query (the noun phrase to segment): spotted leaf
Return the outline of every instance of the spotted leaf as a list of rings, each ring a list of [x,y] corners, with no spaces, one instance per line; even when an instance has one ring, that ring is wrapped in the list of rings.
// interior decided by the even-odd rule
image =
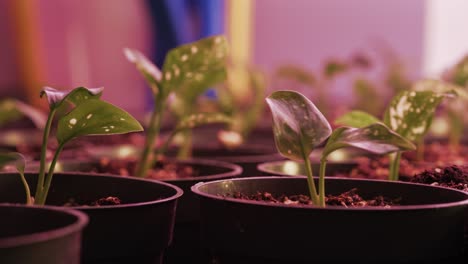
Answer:
[[[419,139],[426,134],[430,126],[436,109],[444,97],[444,95],[429,91],[410,91],[403,91],[393,98],[389,105],[385,114],[384,123],[397,133],[409,140],[414,141]]]
[[[312,150],[326,140],[331,133],[331,127],[326,119],[313,103],[300,93],[293,91],[276,91],[266,98],[266,100],[272,113],[273,119],[273,130],[276,146],[280,154],[288,158],[299,161],[303,160],[309,156]]]
[[[193,100],[211,86],[223,81],[226,79],[226,61],[228,53],[228,45],[225,36],[214,36],[174,48],[167,54],[163,68],[162,86],[169,91],[176,91],[177,95],[187,101],[191,102]]]
[[[412,89],[416,91],[430,91],[434,92],[438,94],[443,94],[449,96],[454,95],[452,96],[457,96],[465,100],[468,100],[468,93],[465,88],[458,85],[445,82],[440,80],[430,79],[424,79],[414,83]]]
[[[353,147],[368,151],[377,154],[385,154],[393,152],[402,151],[413,150],[416,148],[414,144],[396,133],[383,124],[381,123],[375,123],[368,126],[359,128],[341,127],[334,130],[327,143],[322,153],[322,157],[326,158],[329,154],[338,149],[348,147]]]
[[[378,118],[368,113],[362,111],[356,110],[355,111],[351,111],[339,117],[335,120],[335,124],[340,125],[348,126],[358,128],[365,127],[378,122],[380,121]]]
[[[193,114],[185,117],[180,121],[176,127],[176,130],[179,131],[185,129],[191,129],[199,126],[216,123],[228,123],[232,122],[232,118],[224,114],[220,113],[200,113],[196,114]]]
[[[80,136],[97,135],[124,134],[125,133],[142,131],[143,129],[139,122],[129,114],[123,110],[109,103],[99,100],[88,100],[76,107],[66,115],[59,120],[57,130],[57,139],[60,145]]]
[[[46,96],[49,104],[50,109],[57,109],[63,107],[65,107],[67,102],[73,106],[77,106],[82,103],[88,100],[93,99],[99,99],[102,94],[104,87],[96,88],[91,88],[79,87],[69,91],[62,91],[49,87],[44,87],[40,95],[41,97]]]

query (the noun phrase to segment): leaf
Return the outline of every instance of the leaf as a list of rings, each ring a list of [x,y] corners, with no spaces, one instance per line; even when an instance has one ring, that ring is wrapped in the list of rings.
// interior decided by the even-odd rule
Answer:
[[[396,132],[407,139],[414,141],[418,140],[427,133],[433,118],[435,110],[441,102],[445,95],[436,93],[431,91],[403,91],[396,95],[392,100],[385,114],[384,123]]]
[[[81,136],[96,135],[102,135],[119,134],[142,131],[143,129],[139,122],[129,114],[123,110],[109,103],[99,100],[88,100],[79,105],[59,120],[57,130],[57,139],[60,145],[73,139]]]
[[[438,94],[444,94],[448,96],[452,95],[461,97],[462,99],[467,100],[468,100],[468,92],[464,90],[466,89],[465,88],[458,85],[445,82],[440,80],[430,79],[425,79],[417,82],[413,84],[412,89],[416,91],[430,91],[434,92]]]
[[[468,56],[464,56],[451,70],[450,78],[452,82],[458,85],[465,87],[468,83],[468,73],[467,68],[468,70]]]
[[[341,73],[344,73],[347,69],[348,71],[348,66],[346,63],[338,61],[339,60],[331,60],[327,62],[324,68],[324,76],[328,78],[332,78],[337,75]]]
[[[11,122],[13,122],[19,120],[23,116],[21,112],[17,109],[17,101],[13,99],[3,99],[0,103],[0,127]]]
[[[195,42],[180,46],[169,51],[166,57],[163,69],[163,74],[162,85],[167,92],[176,91],[178,97],[182,98],[186,102],[192,102],[197,96],[201,94],[209,87],[225,80],[226,78],[226,61],[228,53],[228,45],[225,36],[213,36]]]
[[[356,110],[346,113],[335,120],[335,124],[339,125],[343,125],[353,127],[360,128],[368,126],[375,123],[380,122],[380,120],[376,117],[368,113],[362,111]]]
[[[266,98],[268,104],[272,113],[273,119],[273,129],[276,146],[279,152],[284,156],[291,159],[300,161],[309,156],[312,150],[323,142],[331,133],[331,127],[326,119],[313,103],[300,93],[293,91],[276,91]]]
[[[293,65],[284,65],[286,66],[282,66],[276,70],[275,75],[276,77],[281,78],[293,80],[304,85],[310,86],[314,85],[316,81],[314,75],[310,73],[305,69],[299,66]]]
[[[98,99],[102,95],[103,87],[97,88],[92,88],[78,87],[70,91],[62,91],[49,87],[44,87],[40,95],[41,97],[45,95],[48,100],[50,109],[57,109],[63,106],[65,106],[64,101],[69,103],[76,107],[80,104],[90,99]]]
[[[325,147],[322,153],[322,158],[326,158],[329,154],[338,149],[346,147],[353,147],[368,151],[377,154],[385,154],[393,152],[402,151],[413,150],[416,148],[414,144],[388,128],[388,127],[381,123],[375,123],[368,126],[360,128],[342,127],[336,129],[329,138]]]
[[[191,129],[198,126],[215,123],[228,123],[232,122],[232,118],[224,114],[220,113],[197,113],[199,114],[194,114],[184,117],[177,125],[175,130],[178,131],[186,129]]]
[[[1,168],[7,165],[14,165],[19,172],[24,173],[25,165],[25,159],[23,155],[19,153],[15,152],[11,152],[3,153],[5,152],[0,152],[0,168]]]
[[[135,64],[137,68],[142,74],[150,85],[154,95],[161,93],[163,92],[158,89],[163,89],[159,84],[162,78],[162,74],[159,68],[155,65],[144,55],[139,51],[134,49],[124,48],[124,53],[127,59],[131,62]]]

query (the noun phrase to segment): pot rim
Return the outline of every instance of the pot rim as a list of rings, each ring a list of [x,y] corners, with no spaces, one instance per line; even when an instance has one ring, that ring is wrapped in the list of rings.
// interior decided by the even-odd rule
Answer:
[[[8,203],[0,203],[0,208],[3,207],[24,208],[27,210],[42,210],[71,215],[75,217],[75,221],[72,223],[65,226],[44,231],[31,233],[29,234],[14,236],[0,239],[0,248],[9,248],[28,245],[38,243],[49,240],[51,240],[66,236],[73,233],[78,232],[87,226],[89,222],[89,218],[86,213],[70,208],[54,206],[44,205],[46,206],[29,205],[25,205]],[[33,222],[34,220],[30,221]]]
[[[233,177],[241,174],[243,170],[241,166],[236,164],[224,161],[197,158],[185,159],[167,158],[166,161],[177,163],[183,163],[191,165],[199,165],[215,167],[221,167],[229,169],[229,171],[222,173],[212,174],[204,176],[200,176],[180,178],[174,178],[176,179],[169,178],[163,179],[141,178],[133,175],[125,176],[118,175],[109,173],[96,173],[76,171],[76,172],[71,171],[55,172],[54,174],[81,174],[79,175],[88,174],[109,176],[126,177],[136,179],[143,179],[145,180],[169,183],[174,182],[211,180]],[[98,163],[100,159],[82,159],[80,160],[62,160],[58,161],[58,164],[91,164]],[[31,172],[31,167],[26,167],[26,173],[37,173],[36,168],[34,167],[39,167],[37,162],[32,165],[35,170]]]
[[[430,188],[441,189],[446,191],[457,192],[465,196],[465,199],[456,202],[428,204],[422,205],[396,205],[388,208],[382,207],[352,207],[332,206],[328,206],[324,208],[313,206],[289,205],[268,203],[259,201],[245,200],[228,197],[223,197],[203,192],[198,189],[202,186],[210,184],[214,184],[225,181],[239,181],[262,180],[274,179],[289,180],[306,180],[306,177],[296,176],[287,177],[277,176],[257,176],[259,177],[236,178],[206,182],[199,182],[191,187],[192,192],[199,196],[211,199],[223,201],[230,203],[243,204],[259,206],[263,206],[285,208],[291,208],[291,210],[318,210],[341,211],[366,211],[398,211],[419,210],[436,209],[468,205],[468,194],[462,191],[444,187],[427,185],[425,184],[395,181],[363,179],[354,179],[339,177],[324,177],[328,181],[338,181],[342,180],[358,182],[379,182],[383,184],[421,186],[425,188]],[[317,180],[318,176],[313,178]]]
[[[147,182],[153,184],[157,184],[165,186],[175,190],[175,194],[171,195],[171,196],[155,200],[146,201],[144,202],[128,203],[117,205],[88,206],[78,206],[62,207],[65,208],[77,209],[82,211],[99,210],[134,207],[144,206],[162,203],[170,202],[179,198],[183,195],[183,190],[177,186],[169,183],[157,180],[144,179],[131,176],[124,176],[108,174],[101,174],[85,172],[58,172],[53,175],[54,177],[59,176],[67,177],[67,175],[71,175],[89,177],[102,177],[113,178],[121,180],[138,181]],[[37,172],[26,172],[25,175],[32,174],[37,174]],[[0,178],[2,174],[15,174],[13,173],[4,173],[0,172]],[[60,208],[60,206],[56,206]],[[53,178],[52,183],[53,185]]]

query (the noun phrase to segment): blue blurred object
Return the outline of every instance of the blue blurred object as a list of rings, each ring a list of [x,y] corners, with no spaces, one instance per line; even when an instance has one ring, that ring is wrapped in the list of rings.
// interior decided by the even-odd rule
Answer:
[[[181,44],[195,41],[201,38],[216,34],[220,34],[224,32],[224,0],[146,0],[147,6],[152,20],[152,24],[155,31],[153,43],[156,43],[153,52],[150,57],[160,69],[163,64],[165,56],[169,50]],[[147,108],[152,108],[152,96],[148,96]],[[217,94],[211,91],[206,94],[209,98],[215,98]]]

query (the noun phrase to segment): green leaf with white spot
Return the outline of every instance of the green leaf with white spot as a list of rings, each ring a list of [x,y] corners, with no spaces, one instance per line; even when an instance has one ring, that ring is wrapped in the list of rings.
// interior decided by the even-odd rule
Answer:
[[[399,151],[407,151],[416,149],[414,144],[396,133],[382,123],[375,123],[368,126],[360,128],[342,127],[335,129],[329,139],[322,153],[322,158],[326,158],[329,154],[338,149],[348,147],[352,147],[357,148],[371,152],[375,154],[386,154]]]
[[[226,80],[226,63],[228,52],[228,44],[225,36],[213,36],[188,44],[179,46],[173,49],[167,54],[163,68],[162,81],[162,85],[167,92],[171,91],[175,91],[179,97],[183,98],[183,101],[191,102],[199,95],[206,91],[209,87]]]
[[[94,99],[99,99],[102,94],[103,87],[98,88],[94,88],[78,87],[70,91],[62,91],[49,87],[44,87],[40,94],[41,97],[46,96],[49,103],[50,109],[57,109],[68,106],[67,103],[75,107],[89,100]]]
[[[335,124],[340,125],[348,126],[358,128],[365,127],[375,123],[380,122],[380,120],[376,117],[366,112],[356,110],[346,113],[335,120]]]
[[[397,133],[409,140],[416,141],[422,138],[427,132],[431,124],[436,108],[442,101],[444,94],[440,94],[430,91],[403,91],[393,98],[388,107],[384,119],[384,123]]]
[[[57,139],[60,145],[80,136],[99,135],[123,134],[125,133],[143,131],[143,129],[139,122],[129,114],[123,110],[109,103],[99,100],[88,100],[79,105],[59,120],[57,130]]]
[[[314,104],[303,95],[294,91],[276,91],[266,98],[268,104],[272,113],[273,119],[273,129],[276,146],[280,154],[286,157],[294,160],[301,161],[308,157],[314,148],[315,148],[328,138],[331,133],[331,126],[321,112],[316,108]]]
[[[13,165],[19,172],[24,173],[25,167],[25,159],[23,155],[19,153],[15,152],[1,152],[0,155],[0,168],[1,168],[7,165]]]
[[[229,123],[233,121],[231,117],[221,113],[197,113],[199,114],[194,114],[184,117],[177,125],[175,131],[178,131],[186,129],[192,129],[199,126],[217,123]]]

